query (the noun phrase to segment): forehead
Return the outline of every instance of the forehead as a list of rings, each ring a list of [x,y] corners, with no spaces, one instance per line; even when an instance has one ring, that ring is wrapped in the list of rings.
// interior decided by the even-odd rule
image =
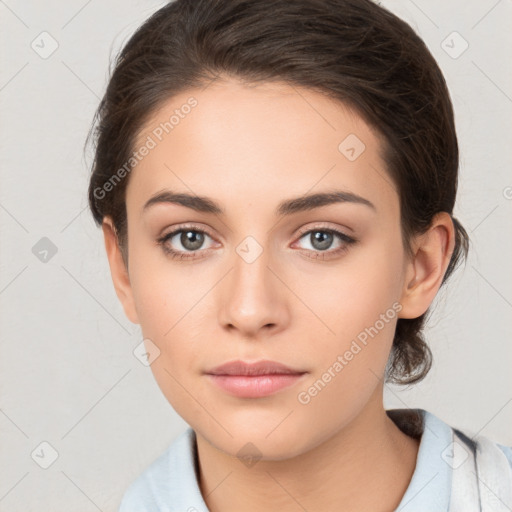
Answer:
[[[151,148],[137,163],[131,174],[126,201],[139,211],[151,195],[166,188],[173,190],[217,198],[219,202],[233,206],[233,211],[259,201],[277,204],[285,197],[332,189],[344,189],[396,210],[397,195],[380,155],[382,141],[379,134],[350,108],[318,92],[278,82],[247,86],[235,80],[215,81],[204,89],[190,89],[169,99],[148,120],[138,135],[134,150],[147,146]]]

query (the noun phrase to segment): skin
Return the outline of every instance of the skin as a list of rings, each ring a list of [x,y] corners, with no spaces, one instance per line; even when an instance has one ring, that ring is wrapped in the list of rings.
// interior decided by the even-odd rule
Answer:
[[[454,246],[454,228],[448,213],[437,214],[428,233],[413,239],[414,258],[407,258],[401,240],[398,196],[380,156],[381,137],[353,111],[316,92],[275,82],[249,87],[233,79],[224,79],[204,89],[189,90],[170,99],[142,128],[138,143],[193,95],[199,103],[132,171],[126,193],[129,266],[125,268],[110,217],[103,222],[104,239],[115,289],[127,316],[161,352],[150,368],[169,403],[196,432],[200,471],[200,489],[210,511],[295,511],[300,510],[389,511],[397,508],[414,472],[419,442],[401,432],[388,417],[383,406],[383,378],[398,318],[416,318],[425,312],[438,292]],[[234,398],[212,384],[203,372],[235,358],[250,361],[269,359],[308,372],[298,383],[266,398]],[[299,403],[297,395],[318,380],[364,329],[371,326],[398,301],[400,310],[308,404]],[[361,204],[337,203],[279,218],[274,210],[282,200],[335,189],[347,190],[371,201],[377,210]],[[194,259],[178,260],[166,254],[157,239],[185,222],[209,232]],[[142,212],[146,200],[164,189],[211,197],[225,209],[225,215],[197,212],[177,204],[158,204]],[[336,229],[359,240],[339,255],[333,252],[345,243],[334,236],[331,246],[322,250],[298,229]],[[337,148],[349,134],[355,134],[367,147],[357,159],[351,162]],[[249,264],[235,250],[250,235],[262,247],[262,254]],[[236,454],[250,442],[261,458],[249,468]],[[166,244],[186,253],[178,235]]]

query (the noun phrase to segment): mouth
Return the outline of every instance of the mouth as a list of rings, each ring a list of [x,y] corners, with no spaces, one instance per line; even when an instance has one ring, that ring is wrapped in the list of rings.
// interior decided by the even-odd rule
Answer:
[[[226,363],[206,372],[206,374],[210,381],[227,393],[242,398],[259,398],[271,395],[295,384],[305,376],[309,372],[302,370],[297,370],[277,362],[265,360],[253,363],[241,361],[234,361]]]

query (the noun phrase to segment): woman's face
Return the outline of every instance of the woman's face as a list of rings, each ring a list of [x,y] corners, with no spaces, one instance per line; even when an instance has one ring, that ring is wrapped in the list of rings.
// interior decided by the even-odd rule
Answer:
[[[381,140],[356,114],[316,92],[278,83],[247,87],[235,81],[216,82],[203,90],[191,90],[172,98],[144,125],[135,148],[147,147],[130,176],[126,197],[128,223],[129,289],[123,303],[130,320],[140,324],[148,351],[156,357],[150,366],[161,390],[180,416],[213,445],[233,456],[249,441],[268,459],[282,459],[307,451],[338,432],[366,408],[382,408],[382,379],[388,358],[406,284],[407,265],[401,239],[398,195],[379,155]],[[220,364],[235,360],[252,361],[273,360],[305,373],[289,382],[288,386],[264,396],[237,396],[219,387],[207,372]],[[204,211],[167,201],[156,201],[145,207],[149,200],[162,193],[190,195],[189,206],[201,197]],[[317,194],[332,194],[331,199],[349,193],[362,199],[343,201],[310,200]],[[180,252],[174,259],[167,249]],[[159,241],[179,229],[185,230]]]

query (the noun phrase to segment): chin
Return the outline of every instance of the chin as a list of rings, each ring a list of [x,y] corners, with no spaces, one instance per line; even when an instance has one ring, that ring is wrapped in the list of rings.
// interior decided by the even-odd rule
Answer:
[[[264,434],[260,439],[243,435],[229,443],[225,450],[232,456],[239,458],[242,462],[249,461],[249,466],[251,461],[277,461],[288,460],[298,455],[303,451],[298,446],[294,439],[277,436],[274,440],[266,439]]]
[[[287,415],[282,415],[279,420],[274,419],[270,422],[260,422],[253,417],[252,424],[231,422],[228,427],[228,422],[222,422],[233,437],[229,436],[222,428],[216,429],[213,437],[211,428],[207,428],[208,435],[204,435],[201,429],[197,430],[215,447],[231,456],[251,460],[265,460],[274,461],[290,459],[307,450],[304,432],[300,433],[294,429],[287,428],[279,423]]]

